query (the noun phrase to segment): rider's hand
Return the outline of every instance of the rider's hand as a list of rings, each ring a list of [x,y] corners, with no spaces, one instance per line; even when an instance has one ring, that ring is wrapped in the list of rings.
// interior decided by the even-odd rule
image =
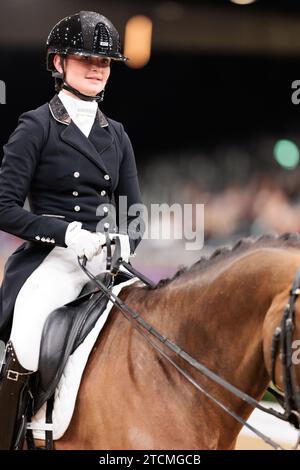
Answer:
[[[65,238],[65,244],[73,250],[77,256],[81,257],[86,256],[87,260],[89,261],[96,255],[100,253],[102,249],[102,245],[106,242],[105,235],[99,232],[93,233],[90,232],[81,228],[82,223],[76,221],[69,224],[66,231]]]

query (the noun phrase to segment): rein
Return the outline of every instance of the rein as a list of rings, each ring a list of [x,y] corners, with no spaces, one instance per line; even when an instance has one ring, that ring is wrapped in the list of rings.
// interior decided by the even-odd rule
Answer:
[[[148,333],[183,360],[186,363],[234,395],[250,405],[281,420],[289,422],[297,427],[295,418],[299,416],[297,412],[293,411],[291,407],[285,405],[291,403],[290,398],[284,400],[284,413],[278,412],[272,408],[268,408],[262,405],[255,399],[240,390],[226,380],[220,377],[204,365],[196,360],[165,336],[161,335],[156,329],[147,322],[135,311],[128,306],[109,290],[105,286],[101,281],[96,279],[85,267],[86,259],[81,262],[79,257],[78,262],[80,266],[86,274],[101,290],[108,298],[123,314],[127,320],[131,322],[133,326],[157,352],[161,355],[172,365],[177,369],[179,373],[183,376],[207,397],[215,403],[228,414],[241,424],[249,429],[273,448],[284,450],[284,448],[267,436],[252,426],[245,420],[228,407],[218,399],[205,390],[191,375],[188,371],[179,366],[172,358],[150,339]],[[130,271],[133,269],[130,264],[126,263],[120,257],[115,259],[117,268],[113,266],[112,270],[113,276],[117,273],[120,265],[123,264]],[[134,269],[134,274],[142,279],[146,278]],[[297,278],[298,284],[299,295],[300,291],[300,269]],[[291,338],[285,341],[286,346],[290,346]],[[292,304],[290,299],[290,307],[294,312],[294,306],[295,300]],[[293,288],[291,295],[295,295]],[[290,352],[287,357],[291,356]],[[285,384],[290,382],[288,380]],[[117,250],[116,246],[115,255]]]

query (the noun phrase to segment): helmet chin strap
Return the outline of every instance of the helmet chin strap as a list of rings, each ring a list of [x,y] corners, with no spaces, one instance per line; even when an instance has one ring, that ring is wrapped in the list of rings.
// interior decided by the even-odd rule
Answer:
[[[94,96],[85,95],[78,90],[68,84],[65,79],[65,78],[64,57],[60,56],[60,62],[63,72],[62,76],[63,82],[62,88],[63,88],[75,95],[79,98],[85,101],[94,101],[99,102],[103,101],[104,97],[104,90],[103,90],[98,94]]]
[[[94,96],[89,96],[82,93],[69,85],[68,85],[66,81],[64,81],[62,88],[63,88],[75,95],[81,99],[85,101],[95,101],[99,102],[103,101],[104,95],[104,90],[101,91],[98,95]]]

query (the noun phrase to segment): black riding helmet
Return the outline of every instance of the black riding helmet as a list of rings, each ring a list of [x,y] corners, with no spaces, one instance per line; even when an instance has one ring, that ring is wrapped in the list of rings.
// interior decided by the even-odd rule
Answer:
[[[46,43],[47,47],[47,70],[51,71],[56,81],[56,88],[59,88],[60,83],[66,89],[85,101],[103,101],[104,90],[95,96],[88,96],[83,94],[68,84],[65,79],[64,58],[68,55],[97,56],[104,56],[119,61],[124,61],[129,60],[121,52],[119,33],[111,22],[104,16],[98,13],[89,11],[80,11],[80,12],[62,19],[53,27],[49,35]],[[55,54],[59,54],[61,58],[62,74],[57,71],[53,61]]]

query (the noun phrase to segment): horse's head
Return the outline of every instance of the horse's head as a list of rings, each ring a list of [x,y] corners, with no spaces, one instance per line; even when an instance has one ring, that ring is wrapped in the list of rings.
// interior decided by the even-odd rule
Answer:
[[[265,363],[271,379],[273,383],[282,394],[283,402],[286,414],[290,416],[290,420],[298,429],[300,426],[300,297],[300,268],[296,274],[293,283],[288,290],[286,290],[275,297],[265,319],[263,333],[263,340]]]

